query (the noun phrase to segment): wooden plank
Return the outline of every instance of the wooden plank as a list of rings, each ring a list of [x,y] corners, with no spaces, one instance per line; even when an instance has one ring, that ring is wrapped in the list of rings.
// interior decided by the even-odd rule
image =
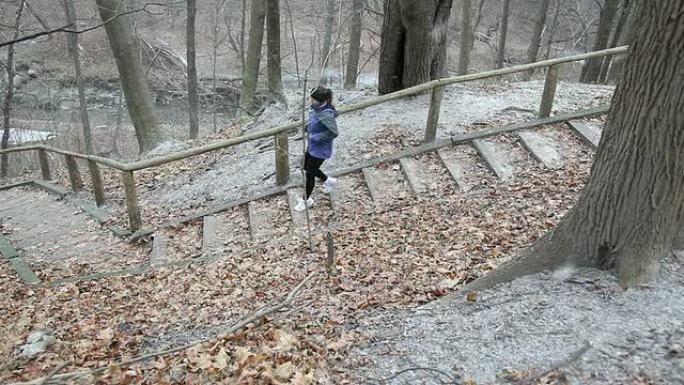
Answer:
[[[420,195],[426,192],[430,187],[421,179],[420,175],[425,175],[424,170],[421,170],[421,166],[417,160],[413,158],[401,158],[400,161],[401,168],[404,175],[408,183],[412,190],[415,194]]]
[[[251,238],[253,242],[257,242],[261,240],[263,236],[261,229],[264,226],[263,221],[261,221],[259,215],[256,201],[250,201],[248,204],[248,216],[250,232]]]
[[[580,138],[588,144],[595,148],[597,148],[599,144],[602,133],[601,129],[595,126],[576,120],[570,120],[566,123],[575,131]]]
[[[129,220],[129,225],[131,232],[135,232],[142,227],[142,221],[138,202],[134,176],[132,171],[122,171],[122,181],[125,194],[125,198]]]
[[[558,151],[553,141],[534,131],[525,130],[523,131],[518,131],[517,134],[521,140],[522,145],[531,153],[533,157],[547,168],[552,169],[558,169],[562,168],[564,164],[564,160],[562,156]]]
[[[8,260],[15,270],[20,279],[25,283],[29,285],[38,285],[41,281],[28,265],[23,258],[19,257],[15,257]]]
[[[156,232],[153,237],[153,244],[152,249],[148,257],[151,266],[158,266],[163,264],[168,261],[167,250],[167,244],[166,240],[164,236],[161,232]]]
[[[5,190],[13,189],[14,188],[23,186],[27,185],[31,185],[35,182],[31,180],[27,180],[29,181],[18,182],[0,186],[0,191]]]
[[[275,135],[275,151],[276,173],[276,185],[284,185],[288,183],[290,170],[289,161],[289,147],[287,131],[283,131]]]
[[[374,202],[378,203],[382,201],[386,198],[384,191],[381,186],[378,175],[376,170],[372,168],[363,168],[362,171],[364,178],[366,184],[369,190],[371,197]]]
[[[484,160],[489,169],[502,181],[510,181],[513,177],[513,165],[508,162],[506,156],[504,156],[494,143],[480,139],[472,140],[472,144]]]
[[[61,197],[68,195],[69,191],[48,181],[40,180],[34,180],[33,185],[48,192],[49,193],[57,195]]]
[[[296,212],[295,209],[298,199],[303,197],[301,189],[287,189],[288,200],[288,204],[292,221],[295,227],[306,227],[306,212]]]
[[[7,238],[1,235],[0,236],[0,254],[2,254],[2,258],[5,259],[10,259],[18,257],[19,255],[17,251],[11,244]]]
[[[437,131],[441,107],[441,103],[443,98],[444,92],[444,87],[436,87],[432,89],[425,134],[424,142],[427,143],[431,142],[435,140]]]
[[[544,88],[538,116],[540,118],[544,118],[549,117],[553,107],[559,74],[559,65],[553,65],[548,67],[547,66],[547,70]]]
[[[42,149],[39,149],[38,152],[39,163],[40,165],[42,177],[45,180],[51,180],[51,174],[49,164],[49,162],[46,151]]]
[[[211,250],[219,245],[219,241],[217,233],[217,217],[214,215],[211,215],[203,217],[202,246],[202,252],[204,253]]]
[[[76,162],[74,157],[70,155],[66,155],[65,158],[67,168],[70,182],[71,186],[74,191],[81,189],[83,184],[81,178],[78,166]]]
[[[469,191],[469,186],[466,181],[465,174],[465,169],[461,163],[458,160],[448,156],[444,150],[438,150],[437,153],[441,161],[444,165],[455,182],[458,187],[465,192]]]

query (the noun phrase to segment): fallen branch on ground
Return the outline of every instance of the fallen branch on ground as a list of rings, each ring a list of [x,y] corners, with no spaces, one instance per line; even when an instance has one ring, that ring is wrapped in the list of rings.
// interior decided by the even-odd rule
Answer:
[[[79,378],[96,374],[103,372],[112,366],[124,367],[150,359],[179,352],[193,347],[211,340],[225,338],[233,334],[249,324],[261,319],[290,305],[296,296],[301,292],[304,286],[319,272],[315,271],[311,273],[287,294],[270,302],[258,309],[254,312],[247,315],[228,328],[222,331],[217,335],[205,338],[177,347],[161,351],[140,356],[127,360],[92,369],[56,375],[52,373],[47,376],[29,382],[10,384],[13,385],[42,385],[53,384],[72,383]]]

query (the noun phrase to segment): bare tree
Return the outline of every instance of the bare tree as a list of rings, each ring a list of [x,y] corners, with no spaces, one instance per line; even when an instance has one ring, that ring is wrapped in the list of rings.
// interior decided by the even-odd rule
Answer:
[[[195,31],[195,24],[197,11],[196,0],[187,0],[186,42],[187,77],[189,116],[189,137],[193,139],[197,138],[199,130],[198,111],[199,100],[198,91],[198,84],[196,64]]]
[[[350,29],[350,34],[349,53],[344,86],[347,89],[352,89],[356,87],[358,72],[360,55],[361,37],[363,25],[362,18],[364,6],[364,0],[353,0],[352,17]]]
[[[616,47],[623,35],[623,29],[627,23],[630,11],[632,7],[630,0],[621,0],[621,10],[619,19],[607,48],[612,48]],[[604,57],[601,67],[598,82],[605,83],[607,78],[609,69],[612,61],[612,56]]]
[[[14,44],[9,44],[7,51],[7,59],[5,65],[5,69],[7,76],[7,88],[5,92],[3,103],[3,131],[2,140],[0,146],[1,149],[7,149],[9,144],[10,134],[10,117],[12,105],[12,100],[14,93],[14,77],[15,73],[14,68],[14,60],[15,48]],[[15,17],[15,22],[14,26],[13,39],[17,39],[19,35],[21,18],[25,4],[25,0],[20,0],[20,2]],[[0,157],[0,177],[5,178],[8,174],[8,163],[7,154],[3,153]]]
[[[378,89],[380,93],[385,94],[441,77],[444,73],[446,65],[446,33],[452,4],[452,0],[429,0],[418,2],[410,0],[386,0],[385,5],[385,13],[383,22]]]
[[[254,111],[255,107],[254,102],[260,67],[264,32],[264,22],[266,14],[266,0],[253,0],[251,9],[250,26],[248,47],[244,70],[243,69],[242,90],[240,100],[240,105],[243,110],[250,112]]]
[[[604,6],[601,11],[601,15],[596,38],[593,48],[594,51],[607,48],[613,24],[617,11],[620,0],[605,0]],[[604,58],[602,57],[588,59],[582,70],[580,81],[584,83],[592,83],[597,82],[600,74],[601,68]]]
[[[267,47],[267,80],[270,97],[280,103],[286,106],[287,102],[283,89],[282,74],[280,27],[280,4],[279,0],[268,0],[266,8]]]
[[[67,35],[68,46],[73,62],[79,101],[79,114],[82,127],[85,146],[87,154],[93,154],[94,152],[90,121],[87,106],[85,91],[85,87],[81,71],[81,65],[78,44],[78,35],[74,33]],[[72,24],[76,27],[77,23],[77,15],[74,0],[63,0],[62,4],[66,15],[67,23]],[[99,167],[93,162],[88,162],[91,179],[94,184],[101,185],[101,176]],[[98,195],[100,193],[96,191],[96,201],[98,205],[104,204],[104,198]]]
[[[460,48],[458,72],[459,75],[466,75],[468,71],[470,59],[470,53],[474,39],[471,18],[471,0],[462,0],[462,20]]]
[[[529,64],[537,61],[537,57],[543,31],[545,26],[550,0],[541,0],[533,29],[532,35],[530,40],[530,44],[527,51],[527,60]],[[532,75],[534,70],[528,71],[528,76]]]
[[[122,13],[124,4],[118,0],[95,0],[101,17],[105,24],[105,28],[112,51],[118,68],[127,108],[135,130],[140,152],[145,152],[151,150],[166,139],[158,124],[149,87],[144,77],[144,71],[141,64],[140,53],[129,15]]]
[[[335,21],[336,7],[336,0],[326,0],[325,5],[325,14],[324,18],[325,22],[325,29],[321,54],[321,73],[320,84],[327,84],[329,75],[329,68],[333,51],[332,42],[333,33]]]
[[[469,285],[473,289],[480,289],[521,276],[564,266],[591,267],[616,271],[624,288],[646,282],[657,269],[659,261],[683,240],[684,218],[684,133],[681,126],[684,116],[684,34],[684,2],[677,0],[645,1],[637,23],[638,31],[611,106],[589,179],[578,201],[554,229],[544,236],[518,258],[497,268],[489,275]]]
[[[501,7],[501,19],[500,32],[497,50],[496,63],[495,68],[502,68],[504,64],[505,54],[505,49],[508,30],[508,24],[510,12],[510,0],[502,0]]]

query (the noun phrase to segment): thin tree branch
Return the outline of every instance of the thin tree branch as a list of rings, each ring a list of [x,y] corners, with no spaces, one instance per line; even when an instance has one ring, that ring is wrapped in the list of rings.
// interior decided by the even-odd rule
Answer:
[[[160,15],[160,13],[156,13],[149,10],[148,7],[155,6],[166,7],[168,4],[160,3],[147,3],[141,8],[140,8],[115,15],[108,19],[98,24],[82,30],[68,29],[75,24],[71,23],[53,29],[39,32],[21,37],[8,41],[0,43],[0,47],[16,44],[25,41],[34,39],[38,37],[59,32],[79,34],[91,31],[101,27],[118,18],[126,15],[141,12],[145,12],[152,15]]]

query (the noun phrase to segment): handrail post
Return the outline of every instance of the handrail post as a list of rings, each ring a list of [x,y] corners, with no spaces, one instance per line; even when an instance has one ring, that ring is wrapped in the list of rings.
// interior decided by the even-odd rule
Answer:
[[[437,86],[432,89],[431,94],[430,104],[429,108],[424,141],[426,143],[434,141],[436,137],[437,129],[442,101],[444,92],[444,86]]]
[[[547,66],[547,70],[543,93],[538,118],[544,118],[549,117],[553,107],[559,74],[559,65],[552,65],[548,67]]]
[[[39,165],[40,163],[41,172],[43,180],[52,180],[51,176],[48,157],[46,151],[42,149],[39,149],[38,151]]]
[[[289,168],[289,154],[288,131],[283,131],[275,135],[276,179],[276,185],[284,185],[288,182],[290,169]]]
[[[125,199],[129,221],[130,231],[134,232],[140,229],[142,226],[141,216],[137,196],[134,175],[132,171],[122,171],[122,181],[125,195]]]
[[[88,159],[88,164],[92,183],[93,193],[95,198],[96,204],[99,207],[105,205],[105,196],[103,182],[101,176],[100,170],[98,164],[94,161]]]
[[[65,155],[65,159],[70,181],[73,190],[76,191],[82,189],[82,182],[78,166],[74,157],[70,155]]]

